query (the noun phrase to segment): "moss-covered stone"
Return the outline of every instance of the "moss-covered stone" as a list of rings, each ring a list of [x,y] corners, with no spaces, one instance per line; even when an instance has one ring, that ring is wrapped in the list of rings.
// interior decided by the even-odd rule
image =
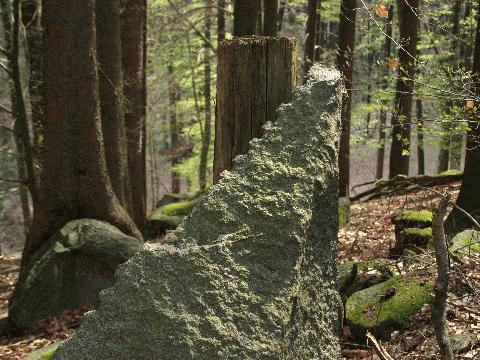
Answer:
[[[462,171],[454,169],[450,169],[442,172],[437,175],[440,176],[449,176],[462,175],[463,173]]]
[[[340,294],[342,294],[346,287],[350,285],[355,279],[357,274],[358,268],[358,266],[356,262],[346,262],[348,263],[340,264],[338,266],[338,286]]]
[[[344,301],[354,293],[386,281],[393,277],[393,273],[384,261],[371,261],[369,262],[357,262],[355,276],[344,288],[340,288],[340,292],[341,296]]]
[[[389,338],[391,332],[401,329],[408,324],[409,317],[417,312],[426,303],[430,301],[431,297],[432,284],[422,282],[418,280],[407,277],[402,277],[398,276],[377,285],[355,293],[347,299],[346,308],[346,317],[347,323],[356,339],[364,342],[366,333],[368,330],[378,338],[385,340]]]
[[[118,265],[124,262],[141,249],[142,245],[134,238],[124,234],[110,224],[90,219],[82,219],[69,222],[61,230],[56,233],[40,248],[20,274],[19,279],[9,303],[9,319],[17,329],[27,329],[31,327],[39,320],[57,315],[65,310],[80,308],[85,306],[98,304],[98,292],[112,285],[114,281],[114,273]]]
[[[175,232],[167,235],[162,244],[147,244],[144,249],[119,268],[115,285],[101,294],[101,304],[97,311],[87,314],[76,334],[57,350],[54,360],[122,360],[141,359],[198,360],[227,359],[260,360],[338,359],[340,355],[338,317],[337,260],[336,256],[338,225],[338,170],[337,166],[340,107],[343,90],[338,72],[314,65],[308,83],[298,88],[293,96],[293,103],[280,106],[277,122],[265,124],[263,138],[251,140],[248,154],[236,157],[232,171],[224,171],[220,180],[198,203]]]
[[[347,197],[341,197],[339,200],[339,222],[340,228],[344,228],[348,227],[349,222],[350,218],[350,199]]]
[[[53,357],[59,345],[65,341],[59,341],[57,342],[49,345],[34,351],[22,358],[22,360],[51,360]]]
[[[185,216],[190,214],[198,200],[193,200],[191,201],[183,201],[170,204],[164,206],[160,208],[160,210],[163,215],[170,216]]]
[[[427,228],[432,226],[432,220],[433,214],[429,211],[425,210],[417,211],[410,210],[406,210],[397,213],[392,216],[392,222],[395,226],[395,231],[400,231],[406,228]]]
[[[413,247],[425,247],[432,243],[432,228],[406,228],[401,231],[401,234],[403,238],[403,246],[404,248],[412,246]]]
[[[456,235],[452,240],[450,247],[450,251],[460,254],[480,253],[480,232],[473,230],[466,230]]]

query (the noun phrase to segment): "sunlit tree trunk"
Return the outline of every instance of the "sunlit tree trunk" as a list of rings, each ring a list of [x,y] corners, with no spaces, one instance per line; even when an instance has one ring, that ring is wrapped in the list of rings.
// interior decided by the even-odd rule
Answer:
[[[179,90],[173,64],[169,63],[167,70],[168,70],[168,81],[169,103],[169,112],[170,134],[170,147],[171,171],[171,191],[174,193],[180,193],[180,175],[176,168],[178,164],[179,140],[179,136],[177,118],[177,102],[179,98]]]
[[[338,49],[337,65],[344,79],[346,88],[346,94],[344,94],[342,101],[342,106],[341,117],[342,129],[340,141],[339,164],[339,191],[340,197],[348,196],[349,192],[350,176],[350,129],[352,96],[353,64],[354,58],[353,53],[355,42],[356,14],[357,0],[342,0],[340,14],[340,19]]]
[[[207,182],[207,168],[208,158],[211,136],[211,119],[212,115],[211,106],[211,72],[210,49],[207,42],[204,45],[204,88],[205,120],[202,140],[202,144],[200,157],[199,184],[200,189],[205,189]],[[206,0],[205,29],[205,36],[208,41],[210,41],[211,29],[211,10],[212,0]]]
[[[217,31],[218,43],[219,43],[224,40],[225,40],[225,31],[226,33],[225,26],[225,9],[226,5],[225,0],[218,0],[217,5]]]
[[[315,60],[315,48],[316,32],[317,10],[317,0],[308,0],[307,15],[307,19],[305,35],[305,41],[304,64],[304,79],[306,80],[308,72]]]
[[[392,178],[398,175],[408,175],[410,154],[411,113],[414,85],[414,78],[416,63],[417,32],[419,20],[417,16],[419,3],[419,0],[398,0],[397,4],[399,15],[400,40],[402,45],[398,50],[399,64],[398,69],[398,77],[396,86],[395,107],[392,117],[392,143],[390,156],[389,177]]]

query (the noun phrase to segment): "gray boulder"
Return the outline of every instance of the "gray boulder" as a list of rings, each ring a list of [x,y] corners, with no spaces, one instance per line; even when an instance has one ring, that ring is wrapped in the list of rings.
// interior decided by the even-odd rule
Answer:
[[[30,328],[39,320],[60,314],[63,310],[80,308],[85,306],[98,304],[98,295],[100,291],[113,285],[114,281],[114,273],[118,265],[124,262],[140,250],[142,246],[140,242],[134,238],[126,235],[110,224],[90,219],[82,219],[69,222],[49,239],[32,258],[25,268],[20,274],[19,279],[9,303],[9,319],[16,328],[22,330]]]
[[[340,357],[338,318],[338,305],[336,253],[338,225],[338,198],[337,147],[339,132],[340,105],[343,89],[338,71],[314,66],[307,84],[297,89],[290,104],[280,106],[277,123],[266,123],[264,137],[251,141],[249,154],[235,158],[233,170],[223,172],[221,180],[203,197],[174,233],[167,236],[163,244],[146,245],[144,249],[119,268],[115,285],[101,294],[101,304],[97,311],[88,313],[76,334],[58,349],[54,360],[156,359],[183,360],[239,359],[246,360],[284,359],[289,360],[336,359]]]

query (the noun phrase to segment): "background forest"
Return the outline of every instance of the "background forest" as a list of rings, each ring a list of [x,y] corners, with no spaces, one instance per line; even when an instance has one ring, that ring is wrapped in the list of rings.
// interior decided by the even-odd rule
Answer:
[[[0,337],[0,349],[8,353],[7,359],[16,359],[30,351],[72,336],[83,313],[97,303],[89,298],[47,314],[29,317],[24,314],[37,306],[27,299],[30,274],[37,271],[34,264],[48,257],[52,241],[85,225],[128,248],[125,252],[112,250],[108,270],[97,270],[95,261],[84,266],[100,273],[94,294],[112,284],[114,268],[139,250],[144,241],[158,243],[182,221],[219,178],[221,170],[232,168],[232,157],[245,153],[248,141],[262,132],[253,119],[257,90],[253,83],[234,83],[245,75],[257,60],[253,52],[229,52],[234,41],[284,45],[275,55],[284,61],[269,75],[282,83],[275,106],[290,101],[291,89],[306,82],[308,70],[317,63],[340,70],[346,89],[341,102],[341,132],[339,140],[339,281],[350,282],[340,291],[344,315],[348,317],[348,300],[359,292],[382,284],[382,303],[404,288],[413,289],[419,283],[431,285],[418,293],[426,296],[407,309],[406,320],[385,335],[372,324],[373,334],[386,342],[387,351],[406,359],[453,358],[451,350],[433,339],[447,327],[466,341],[452,351],[468,359],[479,355],[480,334],[478,258],[478,234],[467,252],[454,253],[436,245],[467,229],[479,228],[480,194],[477,189],[480,166],[478,106],[480,94],[480,2],[457,0],[89,0],[0,0]],[[362,345],[366,333],[356,334],[352,318],[346,318],[341,334],[343,355],[347,358],[370,358],[386,350],[375,342]],[[246,135],[237,129],[230,134],[224,102],[230,97],[238,124],[246,98],[252,121]],[[451,270],[451,293],[439,293],[433,284],[447,274]],[[430,302],[433,291],[435,300],[444,295],[441,315],[430,317]],[[390,306],[403,312],[402,302]],[[226,91],[232,78],[234,92]],[[456,263],[446,266],[446,255]],[[447,296],[451,313],[444,310]]]

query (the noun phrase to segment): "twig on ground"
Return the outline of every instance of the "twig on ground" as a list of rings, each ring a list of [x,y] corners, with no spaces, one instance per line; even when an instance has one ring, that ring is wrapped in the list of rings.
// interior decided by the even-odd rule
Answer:
[[[373,348],[378,357],[382,360],[394,360],[383,347],[370,332],[367,332],[366,337],[367,335],[367,339],[371,341],[373,346]]]

